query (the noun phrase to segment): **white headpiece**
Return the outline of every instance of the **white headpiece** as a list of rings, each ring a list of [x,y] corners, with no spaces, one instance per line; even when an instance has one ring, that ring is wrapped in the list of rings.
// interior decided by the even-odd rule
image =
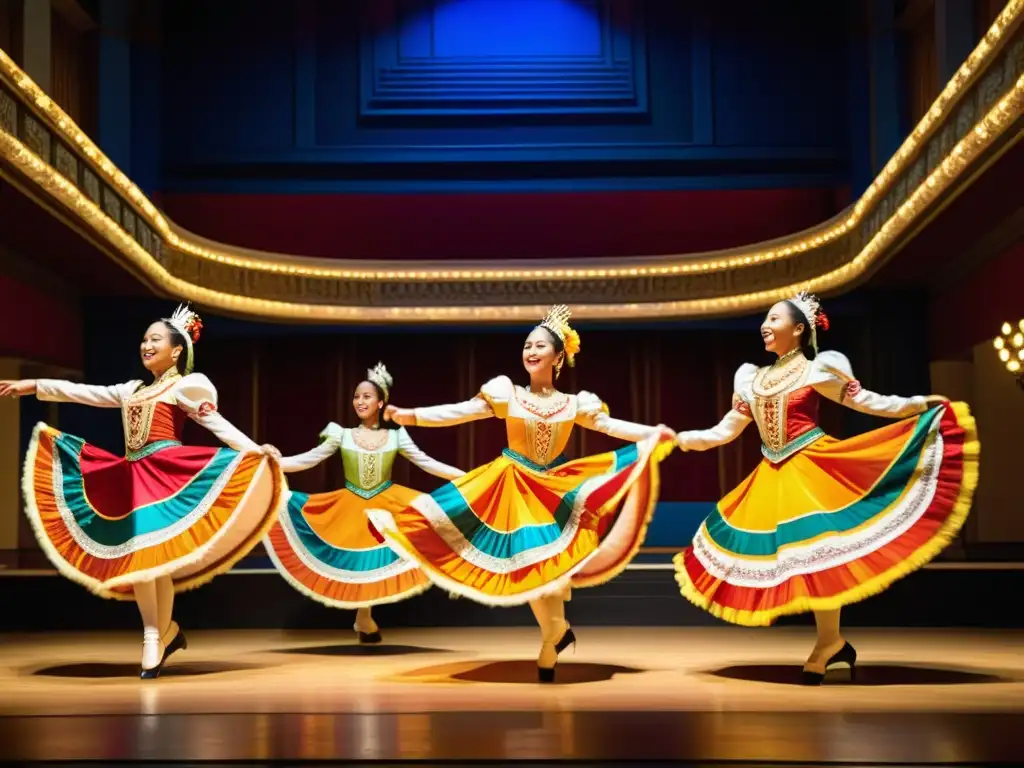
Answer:
[[[194,367],[194,357],[193,344],[198,341],[202,328],[202,321],[198,314],[191,310],[190,304],[180,305],[170,317],[162,319],[184,337],[187,356],[185,374],[191,373]]]
[[[799,309],[809,324],[812,347],[816,354],[818,350],[817,339],[817,329],[828,330],[829,322],[827,317],[822,311],[818,298],[806,291],[802,291],[788,300]]]
[[[389,391],[393,384],[393,378],[387,370],[383,363],[379,362],[374,368],[367,370],[367,380],[379,387],[383,391],[385,401],[389,400]]]

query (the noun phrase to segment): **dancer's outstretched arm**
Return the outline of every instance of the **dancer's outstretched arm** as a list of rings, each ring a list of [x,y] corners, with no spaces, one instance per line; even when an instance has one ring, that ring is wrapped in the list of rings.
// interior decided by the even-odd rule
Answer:
[[[94,407],[119,408],[123,398],[142,385],[141,379],[122,384],[107,386],[81,384],[63,380],[45,379],[38,380],[0,381],[0,396],[27,396],[34,395],[42,401],[80,404]]]
[[[258,451],[271,455],[279,456],[277,450],[270,445],[259,446],[250,438],[233,425],[218,412],[217,407],[218,398],[216,389],[205,375],[194,373],[181,379],[175,389],[174,395],[178,406],[184,410],[191,419],[212,433],[227,446],[237,451]]]
[[[821,351],[812,363],[815,367],[810,383],[823,396],[852,409],[864,413],[889,418],[904,418],[924,412],[931,404],[947,402],[946,398],[938,396],[923,396],[903,397],[895,395],[882,395],[863,388],[855,377],[849,360],[843,354],[833,351]]]
[[[737,371],[734,378],[733,406],[718,424],[710,429],[678,432],[677,441],[680,448],[685,451],[703,451],[726,444],[737,438],[752,420],[749,386],[757,369],[754,365],[744,364]]]
[[[303,453],[281,458],[280,463],[282,470],[286,473],[293,473],[308,470],[318,465],[335,454],[340,448],[343,435],[343,427],[331,421],[320,434],[321,442],[315,447]]]
[[[459,403],[416,408],[402,408],[392,405],[386,407],[384,415],[385,420],[392,420],[403,426],[444,427],[492,417],[504,418],[513,387],[511,380],[507,377],[503,376],[491,380],[484,385],[476,397]]]
[[[460,477],[465,474],[462,470],[448,465],[433,458],[420,449],[407,433],[404,427],[398,429],[398,449],[400,454],[424,471],[435,476],[450,480]]]
[[[600,432],[627,442],[638,442],[659,433],[670,439],[675,439],[675,433],[664,425],[650,426],[619,419],[612,418],[606,405],[596,394],[582,390],[577,396],[577,413],[575,422],[585,428]]]

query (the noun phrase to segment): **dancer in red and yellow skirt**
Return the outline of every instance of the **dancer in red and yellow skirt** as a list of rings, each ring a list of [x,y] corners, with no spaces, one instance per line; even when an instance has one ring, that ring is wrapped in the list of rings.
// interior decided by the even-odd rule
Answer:
[[[734,378],[734,408],[711,430],[680,432],[677,440],[682,450],[707,450],[733,440],[754,420],[762,438],[763,461],[745,481],[723,498],[698,531],[690,548],[675,557],[677,580],[685,598],[726,621],[747,626],[769,625],[781,615],[814,612],[818,640],[804,667],[804,684],[820,685],[828,667],[845,662],[854,671],[857,651],[840,634],[840,608],[876,593],[930,561],[955,538],[967,516],[978,477],[979,448],[974,422],[966,405],[935,397],[882,396],[863,388],[855,379],[848,359],[834,351],[817,352],[817,330],[829,327],[816,298],[803,293],[770,309],[760,330],[766,349],[779,357],[771,367],[740,366]],[[841,442],[825,434],[818,425],[818,407],[821,396],[861,412],[901,420]]]
[[[361,425],[349,430],[331,422],[321,434],[322,444],[305,453],[281,459],[281,467],[287,474],[311,468],[340,452],[344,471],[345,487],[328,493],[307,494],[291,490],[288,503],[264,541],[278,571],[300,593],[334,608],[357,608],[354,628],[360,643],[379,643],[383,639],[370,610],[375,605],[397,602],[425,591],[431,583],[412,560],[402,558],[386,545],[369,522],[364,511],[372,507],[398,512],[411,503],[420,492],[391,483],[394,460],[399,454],[430,474],[447,479],[460,478],[464,472],[429,457],[414,444],[404,427],[382,420],[382,411],[390,395],[393,379],[383,364],[376,365],[354,391],[353,406]]]
[[[370,519],[398,554],[416,561],[430,580],[449,592],[492,606],[530,604],[543,634],[538,664],[539,680],[553,681],[558,653],[574,642],[575,637],[565,619],[564,604],[571,586],[593,586],[607,581],[623,570],[641,545],[658,496],[658,463],[674,448],[674,434],[665,427],[650,427],[612,419],[598,397],[585,391],[573,396],[556,391],[554,382],[566,361],[572,365],[580,340],[569,324],[569,309],[556,306],[526,339],[521,357],[530,379],[528,387],[515,386],[505,375],[485,383],[476,398],[459,404],[411,409],[388,406],[385,416],[401,424],[440,427],[487,418],[501,418],[506,424],[508,447],[497,459],[430,493],[421,495],[400,511],[369,509]],[[576,425],[634,442],[615,451],[570,461],[561,456]]]
[[[217,392],[207,377],[193,372],[193,343],[199,339],[201,319],[187,308],[181,307],[170,317],[151,324],[139,348],[143,365],[154,377],[148,386],[137,380],[114,386],[94,386],[54,380],[0,381],[0,395],[35,395],[41,400],[121,409],[125,440],[125,456],[116,456],[42,423],[36,426],[25,463],[23,486],[27,514],[44,552],[61,574],[103,597],[136,601],[144,624],[141,678],[157,678],[168,655],[187,646],[184,635],[172,617],[174,594],[200,585],[226,571],[253,548],[274,521],[286,487],[273,447],[259,447],[217,412]],[[209,430],[231,448],[187,447],[180,442],[187,417]]]

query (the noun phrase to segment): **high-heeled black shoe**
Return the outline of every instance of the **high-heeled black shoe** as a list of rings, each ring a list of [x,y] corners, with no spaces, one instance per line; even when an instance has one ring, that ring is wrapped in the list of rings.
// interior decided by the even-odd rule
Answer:
[[[186,650],[188,646],[187,638],[179,627],[175,636],[172,640],[166,647],[161,661],[161,665],[166,662],[169,657],[174,653],[180,650]]]
[[[156,666],[150,669],[144,669],[140,671],[140,679],[146,680],[151,679],[155,679],[159,677],[165,664],[170,656],[177,651],[187,649],[188,646],[187,639],[184,634],[179,628],[175,636],[170,643],[166,645],[160,661]]]
[[[576,637],[571,627],[567,627],[559,641],[555,644],[556,658],[556,665],[557,667],[557,655],[570,646],[576,647]],[[542,683],[551,683],[555,681],[555,671],[556,667],[548,668],[538,666],[538,680]]]
[[[361,644],[378,644],[382,642],[382,635],[379,630],[374,632],[368,633],[357,631],[358,641]]]
[[[855,648],[849,642],[845,642],[844,646],[830,658],[825,665],[826,672],[831,667],[837,664],[844,663],[849,665],[851,682],[856,682],[856,669],[857,653]],[[825,678],[824,674],[804,670],[802,673],[802,685],[809,686],[819,686],[823,684]]]

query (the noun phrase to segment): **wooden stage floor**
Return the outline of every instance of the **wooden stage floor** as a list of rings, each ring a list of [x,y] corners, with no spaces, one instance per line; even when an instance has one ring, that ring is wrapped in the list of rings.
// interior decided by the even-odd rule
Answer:
[[[848,637],[859,649],[861,665],[856,686],[839,677],[820,689],[795,684],[814,635],[806,629],[577,627],[579,648],[565,652],[556,685],[536,684],[533,660],[540,634],[529,629],[385,630],[385,645],[359,648],[351,632],[188,632],[190,648],[174,656],[159,681],[137,680],[140,637],[135,634],[0,635],[0,758],[7,761],[124,760],[269,763],[273,761],[424,760],[435,764],[458,760],[671,760],[710,764],[738,761],[856,765],[928,763],[954,765],[1024,760],[1024,632],[851,629]]]

